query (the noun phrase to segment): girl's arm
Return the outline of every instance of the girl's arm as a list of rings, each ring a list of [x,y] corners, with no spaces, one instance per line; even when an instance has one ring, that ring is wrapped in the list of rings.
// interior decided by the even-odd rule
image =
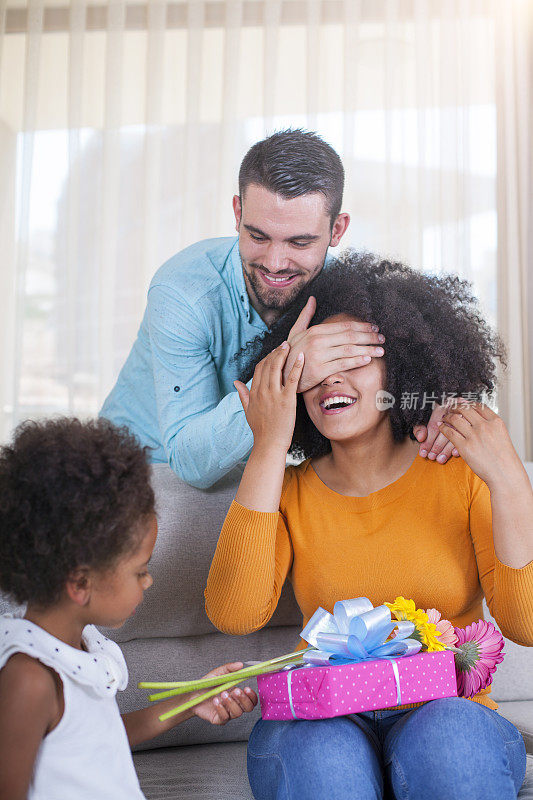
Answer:
[[[252,711],[257,703],[257,696],[251,688],[245,686],[244,690],[237,688],[210,699],[180,714],[161,722],[159,716],[181,704],[202,693],[198,691],[173,697],[148,707],[122,715],[122,719],[126,730],[130,746],[134,746],[165,732],[194,716],[198,717],[215,725],[222,725],[231,719],[239,718],[243,713]],[[242,662],[234,662],[214,669],[204,677],[212,677],[233,672],[243,668]]]
[[[38,751],[44,737],[58,723],[62,713],[58,700],[58,688],[51,671],[35,659],[21,653],[17,653],[11,657],[0,671],[0,797],[6,800],[26,800]]]

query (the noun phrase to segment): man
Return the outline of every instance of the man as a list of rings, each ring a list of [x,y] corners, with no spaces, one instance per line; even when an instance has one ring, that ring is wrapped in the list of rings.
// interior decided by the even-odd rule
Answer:
[[[340,212],[345,178],[342,163],[336,152],[315,133],[287,129],[255,144],[245,156],[239,171],[239,194],[232,199],[238,237],[211,239],[194,244],[171,258],[156,272],[149,289],[145,314],[136,341],[100,414],[117,424],[126,424],[151,451],[152,462],[167,462],[183,481],[200,488],[208,488],[248,455],[254,441],[233,382],[238,376],[234,354],[277,320],[328,261],[328,248],[338,246],[348,226],[350,215]],[[357,322],[309,327],[314,311],[314,299],[310,299],[288,337],[298,347],[290,355],[288,369],[299,351],[305,354],[305,365],[298,390],[313,386],[335,371],[356,368],[383,354],[383,339],[375,325]],[[423,426],[417,436],[437,457],[447,440],[437,430],[438,413],[433,414],[429,434]],[[452,450],[447,444],[438,461],[446,461]]]

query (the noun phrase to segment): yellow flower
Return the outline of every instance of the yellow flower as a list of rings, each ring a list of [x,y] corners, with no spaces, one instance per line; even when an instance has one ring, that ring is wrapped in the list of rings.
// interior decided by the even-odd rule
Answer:
[[[441,632],[437,630],[435,624],[430,622],[419,625],[421,626],[415,624],[417,630],[420,634],[422,644],[426,646],[428,652],[437,651],[441,651],[447,649],[444,644],[441,644],[436,637],[441,636]]]
[[[406,599],[402,596],[400,596],[395,599],[394,603],[385,603],[385,604],[397,620],[407,620],[415,623],[420,622],[428,622],[427,614],[422,610],[416,609],[414,601],[411,599]]]
[[[405,620],[413,622],[415,626],[415,630],[410,638],[418,640],[426,647],[429,652],[434,651],[438,651],[446,649],[436,638],[442,634],[436,628],[435,624],[429,622],[427,614],[422,610],[416,608],[413,600],[400,596],[395,599],[394,603],[384,603],[386,605],[397,620]]]

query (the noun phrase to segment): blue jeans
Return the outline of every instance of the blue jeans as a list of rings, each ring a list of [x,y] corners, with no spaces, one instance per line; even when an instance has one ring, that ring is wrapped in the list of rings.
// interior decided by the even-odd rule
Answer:
[[[248,777],[256,800],[422,800],[515,800],[525,775],[526,765],[525,746],[519,731],[507,720],[496,712],[464,698],[444,698],[428,702],[412,710],[384,710],[322,720],[269,721],[259,720],[252,732],[248,746]]]

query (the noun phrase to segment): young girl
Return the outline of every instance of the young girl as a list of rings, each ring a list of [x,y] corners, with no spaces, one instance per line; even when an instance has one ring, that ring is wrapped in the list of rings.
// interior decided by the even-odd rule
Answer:
[[[300,309],[295,308],[259,343],[251,391],[242,382],[235,383],[254,437],[254,446],[220,536],[206,587],[206,613],[221,630],[242,635],[265,625],[275,610],[285,578],[290,578],[305,625],[319,605],[331,612],[336,601],[366,595],[375,607],[400,595],[413,599],[417,608],[436,608],[458,628],[481,618],[483,594],[504,635],[522,644],[533,645],[533,491],[501,419],[486,404],[464,403],[446,413],[442,430],[461,455],[442,466],[417,456],[417,445],[409,436],[415,424],[427,422],[434,403],[442,403],[442,396],[493,391],[496,357],[503,355],[501,347],[479,315],[467,284],[454,277],[430,277],[372,257],[349,254],[344,262],[323,272],[310,288],[318,303],[314,321],[335,334],[356,322],[375,321],[386,338],[385,356],[357,369],[335,372],[316,386],[296,394],[304,360],[298,360],[298,341],[284,342]],[[497,706],[484,691],[471,700],[452,698],[326,720],[256,723],[248,745],[248,775],[256,800],[334,800],[382,798],[386,786],[397,800],[432,797],[436,800],[508,800],[515,798],[525,773],[525,747],[517,729],[494,711]],[[285,468],[287,450],[307,460]]]
[[[252,710],[258,699],[250,688],[232,691],[162,723],[157,718],[164,710],[175,707],[175,698],[120,716],[115,695],[127,686],[128,672],[120,648],[99,632],[95,625],[118,628],[132,615],[153,582],[147,567],[158,533],[145,454],[125,428],[119,429],[104,420],[83,424],[73,418],[41,423],[26,423],[17,430],[13,444],[0,450],[0,589],[28,607],[23,618],[0,616],[0,797],[4,800],[132,800],[143,797],[133,765],[130,746],[155,736],[195,715],[216,725]],[[234,662],[215,669],[210,675],[234,671],[243,665]]]

